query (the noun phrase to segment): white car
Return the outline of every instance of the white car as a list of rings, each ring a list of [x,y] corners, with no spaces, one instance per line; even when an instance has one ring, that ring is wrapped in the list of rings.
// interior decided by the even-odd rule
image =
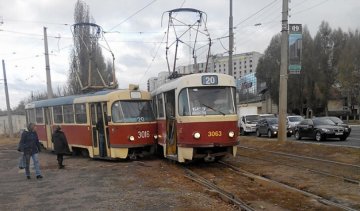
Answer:
[[[295,116],[287,116],[287,121],[290,128],[294,129],[296,125],[297,126],[304,118],[303,117],[298,115],[293,115]]]

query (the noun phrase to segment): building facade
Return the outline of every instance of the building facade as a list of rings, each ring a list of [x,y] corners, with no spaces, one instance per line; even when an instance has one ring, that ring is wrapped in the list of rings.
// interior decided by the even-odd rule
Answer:
[[[21,115],[13,114],[12,117],[13,133],[15,134],[21,132],[19,131],[26,128],[26,117],[25,115]],[[2,115],[4,116],[0,116],[0,135],[8,135],[9,133],[9,129],[8,116],[6,115]]]

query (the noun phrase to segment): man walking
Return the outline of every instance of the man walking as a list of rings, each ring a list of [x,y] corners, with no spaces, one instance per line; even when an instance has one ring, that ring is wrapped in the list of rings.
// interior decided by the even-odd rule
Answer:
[[[59,169],[63,169],[65,167],[63,164],[63,155],[68,153],[70,152],[67,140],[65,135],[63,131],[61,131],[61,127],[60,126],[56,126],[56,128],[52,136],[52,141],[54,144],[54,150],[57,155],[57,157],[58,165]]]
[[[36,132],[34,129],[35,126],[34,123],[29,123],[28,127],[27,129],[29,130],[23,132],[21,138],[18,148],[18,151],[20,151],[24,153],[25,163],[25,171],[26,177],[27,179],[31,179],[30,174],[30,156],[32,159],[34,164],[36,176],[37,179],[40,179],[44,177],[41,175],[40,166],[38,158],[38,154],[41,150],[41,148],[39,140]]]

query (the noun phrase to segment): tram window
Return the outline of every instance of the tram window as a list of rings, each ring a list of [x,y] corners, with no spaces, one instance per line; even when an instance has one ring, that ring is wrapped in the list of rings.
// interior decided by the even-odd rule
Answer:
[[[155,117],[157,117],[157,108],[156,101],[157,103],[156,98],[156,96],[155,96],[152,101],[152,107],[154,114]]]
[[[44,118],[43,113],[43,109],[41,108],[36,108],[35,112],[36,114],[36,123],[41,123],[39,124],[43,123]]]
[[[182,89],[179,95],[179,105],[178,110],[180,111],[178,111],[180,116],[188,116],[190,114],[189,111],[189,105],[188,98],[187,89]]]
[[[155,119],[151,106],[151,102],[149,101],[116,101],[112,106],[112,118],[113,122],[145,122],[154,121]]]
[[[65,105],[63,106],[64,118],[64,122],[67,123],[74,123],[74,112],[73,105]]]
[[[158,113],[158,117],[165,117],[164,114],[163,99],[163,98],[162,94],[158,94],[160,95],[157,95],[157,105],[158,111],[157,109]]]
[[[54,118],[54,122],[57,123],[63,123],[63,116],[62,107],[60,106],[56,106],[54,107],[53,108]]]
[[[233,93],[235,92],[230,90],[234,88],[226,87],[200,87],[198,88],[188,88],[188,96],[190,104],[190,115],[196,116],[201,115],[221,115],[234,114],[236,113],[234,105],[234,100]]]
[[[76,123],[82,124],[80,123],[87,123],[86,106],[85,104],[75,104],[75,117]]]
[[[29,123],[35,123],[35,109],[31,109],[27,110],[28,119]]]

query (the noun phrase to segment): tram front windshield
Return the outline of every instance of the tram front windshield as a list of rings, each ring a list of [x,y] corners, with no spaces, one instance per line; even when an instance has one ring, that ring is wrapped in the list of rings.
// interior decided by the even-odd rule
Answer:
[[[214,115],[227,115],[236,113],[234,100],[235,98],[235,88],[231,87],[198,87],[194,88],[188,88],[184,89],[180,92],[179,99],[179,116],[191,116]]]
[[[152,110],[150,101],[117,101],[113,103],[112,108],[112,120],[113,122],[122,123],[145,122],[156,121]]]

